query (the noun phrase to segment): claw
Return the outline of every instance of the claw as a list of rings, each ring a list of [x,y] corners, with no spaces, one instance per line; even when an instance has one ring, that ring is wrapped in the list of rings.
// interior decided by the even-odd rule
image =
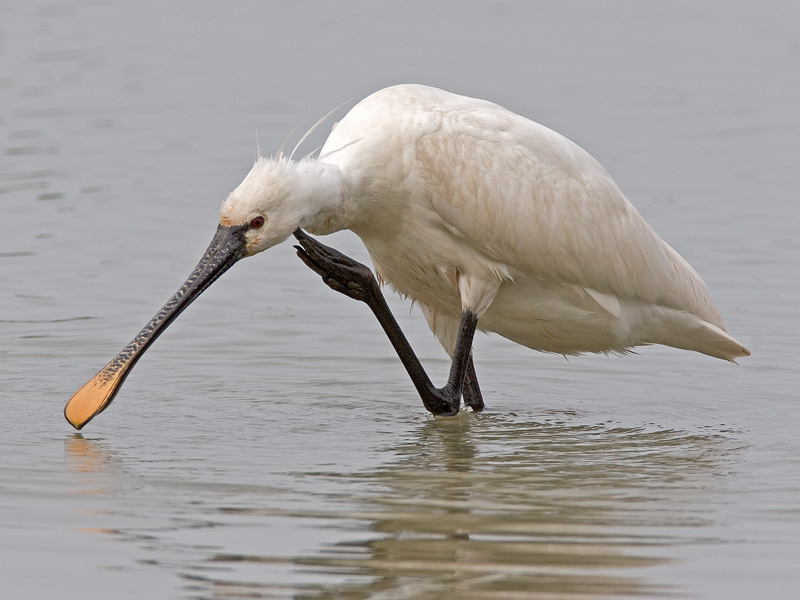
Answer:
[[[309,268],[322,277],[324,283],[334,290],[356,300],[368,302],[370,295],[376,293],[380,294],[376,279],[368,267],[330,247],[326,246],[298,229],[293,233],[301,246],[295,246],[298,256]]]

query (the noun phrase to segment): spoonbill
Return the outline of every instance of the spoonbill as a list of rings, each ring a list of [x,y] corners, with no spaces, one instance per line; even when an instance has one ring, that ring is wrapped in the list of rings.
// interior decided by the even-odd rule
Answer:
[[[78,430],[109,405],[135,362],[175,318],[234,263],[296,236],[298,256],[331,288],[368,305],[392,342],[427,410],[436,415],[457,414],[462,400],[475,411],[484,406],[471,354],[475,328],[497,334],[535,350],[566,355],[582,353],[624,353],[639,345],[662,344],[731,361],[751,353],[727,332],[698,273],[646,223],[601,165],[583,149],[554,131],[492,103],[420,85],[398,85],[378,91],[357,104],[335,125],[317,158],[259,157],[240,185],[221,204],[217,233],[197,266],[177,292],[129,344],[70,399],[65,408],[66,419]],[[447,383],[439,389],[433,385],[384,301],[378,279],[417,304],[452,361]],[[346,228],[358,235],[368,251],[378,278],[367,267],[308,236],[303,229],[320,236]]]

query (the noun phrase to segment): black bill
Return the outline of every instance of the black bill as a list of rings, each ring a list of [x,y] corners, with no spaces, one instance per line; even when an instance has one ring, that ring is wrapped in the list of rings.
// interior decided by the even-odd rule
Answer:
[[[236,262],[246,255],[245,226],[224,227],[220,225],[203,257],[185,282],[132,341],[99,372],[74,394],[67,404],[64,411],[66,419],[77,429],[81,428],[110,404],[133,366],[145,351],[166,328],[206,289]]]

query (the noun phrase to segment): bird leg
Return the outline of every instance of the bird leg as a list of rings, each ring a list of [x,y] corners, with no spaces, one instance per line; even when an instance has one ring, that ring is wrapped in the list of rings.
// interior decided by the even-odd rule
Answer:
[[[485,406],[475,370],[471,353],[468,360],[466,375],[465,374],[464,383],[462,391],[462,395],[465,402],[474,412],[479,412],[483,410]]]
[[[301,245],[296,247],[298,255],[305,264],[322,277],[324,283],[336,291],[367,304],[373,312],[390,340],[416,388],[426,409],[435,415],[455,415],[459,411],[462,392],[466,403],[476,411],[482,410],[484,406],[471,355],[472,342],[478,319],[471,311],[463,311],[447,383],[441,389],[434,386],[392,314],[381,292],[377,281],[369,268],[334,249],[324,245],[298,229],[293,233]]]

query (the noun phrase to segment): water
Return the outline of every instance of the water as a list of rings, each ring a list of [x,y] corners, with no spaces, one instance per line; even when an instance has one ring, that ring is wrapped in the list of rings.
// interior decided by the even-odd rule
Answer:
[[[800,11],[795,3],[436,3],[120,2],[5,0],[0,5],[0,380],[5,428],[0,443],[0,591],[3,598],[483,598],[794,598],[800,581],[800,409],[797,404],[800,147]],[[188,310],[140,361],[114,405],[77,435],[60,415],[67,398],[125,344],[183,281],[212,237],[218,204],[249,169],[257,143],[269,154],[297,126],[293,139],[334,106],[403,80],[424,83],[497,101],[575,139],[603,163],[653,226],[702,273],[732,334],[754,352],[738,366],[665,348],[644,348],[638,356],[561,358],[534,353],[494,337],[478,336],[475,359],[490,410],[437,421],[427,416],[386,340],[364,307],[333,294],[295,258],[289,243],[237,266]],[[390,302],[435,380],[443,381],[448,365],[417,311],[393,297]],[[365,261],[366,255],[355,237],[338,233],[330,242]]]

